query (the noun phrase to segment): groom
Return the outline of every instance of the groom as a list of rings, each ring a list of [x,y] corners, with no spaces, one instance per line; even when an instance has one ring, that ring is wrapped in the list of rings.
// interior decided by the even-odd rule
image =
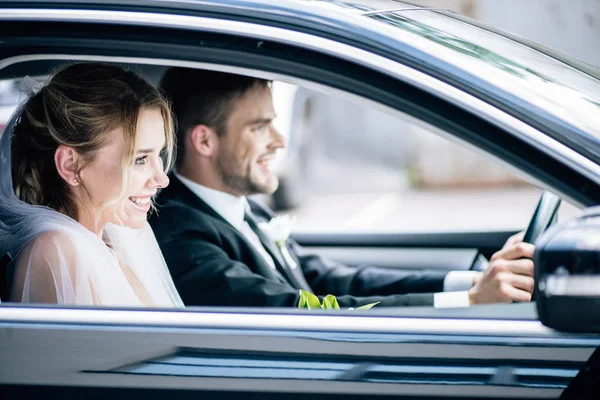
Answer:
[[[365,266],[352,268],[307,252],[292,239],[285,241],[285,249],[280,249],[258,224],[271,220],[273,212],[245,196],[259,193],[270,194],[277,190],[278,180],[269,167],[277,150],[286,146],[286,141],[273,127],[274,112],[269,81],[224,73],[171,67],[160,83],[171,99],[178,123],[178,154],[175,171],[170,175],[171,183],[157,198],[159,212],[151,217],[150,221],[177,288],[186,305],[293,307],[299,303],[299,289],[308,290],[320,296],[335,294],[341,307],[354,307],[380,301],[379,306],[401,306],[434,305],[438,307],[467,306],[471,304],[518,301],[529,301],[533,287],[533,265],[532,260],[534,247],[511,238],[502,250],[495,254],[489,267],[484,273],[467,271],[451,272],[414,272]]]

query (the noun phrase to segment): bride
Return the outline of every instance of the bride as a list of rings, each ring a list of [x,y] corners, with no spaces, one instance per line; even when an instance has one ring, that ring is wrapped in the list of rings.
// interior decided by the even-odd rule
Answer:
[[[114,66],[95,63],[82,63],[68,66],[60,70],[19,108],[18,117],[11,122],[0,139],[0,256],[8,252],[15,259],[9,267],[12,278],[10,301],[83,305],[119,306],[183,307],[147,219],[154,195],[169,183],[165,172],[170,165],[174,146],[173,125],[169,106],[157,89],[135,74]]]

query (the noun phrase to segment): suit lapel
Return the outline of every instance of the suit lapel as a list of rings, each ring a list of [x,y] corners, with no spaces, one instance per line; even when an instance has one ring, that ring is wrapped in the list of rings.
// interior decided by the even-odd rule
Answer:
[[[296,268],[292,268],[289,266],[286,267],[286,271],[296,283],[297,288],[306,290],[312,293],[312,289],[306,281],[301,268],[298,264]],[[289,251],[290,249],[286,241],[286,247]],[[291,251],[290,254],[291,256]]]
[[[291,268],[287,263],[285,269],[288,276],[291,281],[294,282],[297,289],[303,289],[308,291],[312,293],[312,288],[308,284],[304,278],[304,274],[302,273],[302,269],[299,265],[295,268]],[[286,247],[289,252],[289,248],[286,242]],[[290,254],[291,256],[291,251]]]
[[[256,233],[264,247],[270,254],[276,264],[276,266],[280,273],[287,278],[288,282],[297,289],[311,290],[306,283],[303,277],[299,279],[301,272],[297,273],[298,268],[293,268],[297,271],[293,271],[285,260],[281,251],[273,240],[259,226],[259,221],[251,212],[247,212],[247,221],[253,231]]]
[[[231,226],[224,218],[180,181],[174,174],[169,175],[170,183],[160,194],[158,198],[163,197],[186,204],[188,206],[199,210]]]
[[[183,203],[190,207],[197,209],[207,214],[221,222],[228,231],[238,239],[243,241],[251,251],[254,257],[258,271],[262,275],[269,278],[278,280],[284,283],[291,284],[281,274],[281,267],[280,255],[275,252],[276,256],[272,255],[278,271],[274,271],[264,258],[254,247],[241,232],[240,232],[216,211],[194,193],[178,179],[174,174],[169,175],[170,183],[168,187],[164,189],[166,197]],[[273,252],[267,248],[268,253]]]
[[[276,245],[268,236],[259,226],[259,221],[253,216],[251,212],[246,212],[245,219],[246,221],[254,232],[257,235],[263,246],[271,256],[276,263],[279,269],[281,269],[281,266],[285,265],[284,261],[280,252]]]
[[[272,255],[275,254],[274,259],[276,258],[280,271],[294,287],[312,292],[312,290],[305,279],[301,268],[298,264],[297,268],[292,268],[285,262],[281,251],[274,242],[267,237],[266,233],[261,234],[263,235],[258,234],[259,237],[264,246]],[[257,205],[255,201],[249,199],[249,203],[253,212],[255,210],[259,212],[264,211],[261,207]],[[258,223],[263,222],[269,222],[265,220],[260,221],[258,216],[251,214],[259,230]],[[290,251],[286,241],[286,248]],[[268,239],[263,239],[263,236]]]

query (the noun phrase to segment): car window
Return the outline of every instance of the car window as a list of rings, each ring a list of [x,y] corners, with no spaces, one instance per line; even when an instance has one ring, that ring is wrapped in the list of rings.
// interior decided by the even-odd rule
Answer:
[[[289,146],[279,158],[278,169],[280,189],[273,197],[272,204],[282,212],[297,216],[297,232],[364,232],[379,233],[513,231],[525,229],[542,191],[499,162],[464,145],[437,134],[425,126],[417,125],[405,118],[378,110],[347,99],[283,84],[275,84],[274,89],[278,116],[277,127],[288,138]],[[560,209],[559,218],[564,219],[578,214],[579,208],[565,201]]]
[[[272,83],[273,98],[276,113],[275,126],[287,140],[287,147],[279,154],[274,167],[280,181],[279,189],[269,198],[264,199],[280,214],[293,214],[297,219],[294,231],[313,233],[423,233],[518,231],[526,227],[541,193],[540,189],[524,180],[505,167],[474,151],[435,133],[425,125],[418,125],[405,117],[380,110],[356,100],[279,81]],[[157,85],[165,67],[148,67],[133,67]],[[10,90],[18,84],[16,80],[3,87],[12,113],[18,99],[10,95]],[[564,203],[561,218],[576,215],[578,208]],[[469,262],[456,261],[462,268],[469,268],[474,254],[465,255]],[[374,261],[367,254],[366,263]]]

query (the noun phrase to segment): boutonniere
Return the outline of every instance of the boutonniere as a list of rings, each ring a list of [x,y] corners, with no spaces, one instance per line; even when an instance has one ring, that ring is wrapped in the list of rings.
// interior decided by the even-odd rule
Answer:
[[[288,266],[293,269],[297,268],[297,265],[288,250],[285,243],[289,236],[296,221],[295,217],[287,215],[283,215],[272,218],[269,222],[263,222],[258,224],[261,230],[262,230],[275,242]]]

